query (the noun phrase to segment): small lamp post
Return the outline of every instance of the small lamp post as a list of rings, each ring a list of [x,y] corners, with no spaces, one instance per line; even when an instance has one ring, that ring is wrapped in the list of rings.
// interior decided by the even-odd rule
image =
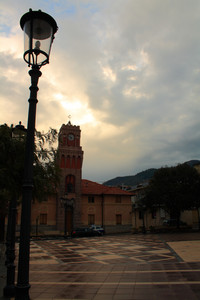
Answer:
[[[143,207],[141,208],[143,208],[142,212],[143,216],[143,222],[142,231],[144,235],[146,233],[145,220],[145,215],[146,207],[144,204]]]
[[[61,203],[64,207],[64,236],[67,237],[67,210],[69,207],[72,211],[73,213],[74,198],[69,199],[68,196],[68,194],[65,194],[64,196],[60,198]]]
[[[12,131],[12,138],[15,139],[19,140],[20,141],[24,139],[24,136],[26,136],[27,130],[24,126],[20,120],[19,123],[19,124],[14,127]]]
[[[49,15],[41,11],[32,11],[30,8],[29,12],[23,15],[20,21],[20,25],[24,33],[25,37],[24,46],[25,46],[24,59],[28,66],[33,68],[29,72],[31,79],[29,106],[27,134],[25,154],[24,177],[23,185],[22,204],[21,218],[20,239],[19,251],[18,274],[15,299],[18,300],[29,300],[29,290],[30,286],[29,281],[29,264],[30,242],[31,208],[33,185],[33,169],[34,147],[34,137],[36,113],[37,95],[38,88],[37,86],[39,78],[42,74],[39,69],[45,64],[49,63],[49,57],[54,35],[58,28],[55,20]]]

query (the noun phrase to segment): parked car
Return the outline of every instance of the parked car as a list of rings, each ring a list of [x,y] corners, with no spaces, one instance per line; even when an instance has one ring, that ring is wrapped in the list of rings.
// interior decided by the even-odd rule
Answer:
[[[163,225],[168,226],[177,226],[177,220],[175,219],[167,219],[163,221]],[[183,223],[180,219],[179,224],[181,226],[185,226],[186,224],[184,221]]]
[[[100,235],[103,235],[105,233],[103,227],[95,225],[91,225],[90,229],[91,228],[94,232],[95,231],[99,232]]]
[[[97,231],[96,231],[91,228],[81,227],[83,228],[77,228],[72,231],[71,236],[74,237],[82,237],[97,236],[102,235]]]

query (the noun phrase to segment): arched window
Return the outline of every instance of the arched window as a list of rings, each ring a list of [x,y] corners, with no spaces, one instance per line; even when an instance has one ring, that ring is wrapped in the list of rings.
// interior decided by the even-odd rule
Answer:
[[[60,166],[61,168],[65,168],[65,156],[63,154],[61,157]]]
[[[76,168],[76,159],[74,155],[72,158],[72,168]]]
[[[81,169],[82,163],[81,158],[82,157],[78,156],[77,163],[77,169]]]
[[[78,136],[76,139],[76,146],[80,146],[80,138]]]
[[[66,136],[63,136],[63,146],[67,145],[66,144]]]
[[[66,161],[66,168],[70,168],[70,156],[68,154]]]
[[[68,175],[66,176],[65,185],[65,192],[68,193],[74,193],[75,191],[75,176],[73,175]]]

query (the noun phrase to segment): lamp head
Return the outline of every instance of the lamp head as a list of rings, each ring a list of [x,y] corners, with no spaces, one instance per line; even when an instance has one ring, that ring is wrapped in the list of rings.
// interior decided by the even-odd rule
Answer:
[[[49,15],[45,13],[40,10],[36,11],[32,11],[30,8],[29,12],[23,15],[20,21],[20,25],[24,33],[24,45],[25,49],[24,54],[24,59],[28,64],[30,66],[36,66],[40,67],[48,63],[49,63],[49,58],[52,44],[54,39],[54,35],[57,31],[58,27],[56,21]]]

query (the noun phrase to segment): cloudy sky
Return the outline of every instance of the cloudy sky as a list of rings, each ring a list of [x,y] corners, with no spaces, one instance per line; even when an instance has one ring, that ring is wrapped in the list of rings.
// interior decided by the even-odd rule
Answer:
[[[0,3],[0,123],[17,124],[20,120],[26,126],[27,117],[30,80],[29,69],[23,59],[23,33],[19,25],[20,17],[30,9],[36,10],[40,9],[54,17],[59,27],[52,49],[49,65],[44,66],[41,70],[43,74],[39,81],[36,129],[47,131],[49,127],[59,129],[63,123],[67,123],[70,114],[72,124],[81,126],[82,134],[82,145],[84,152],[83,178],[100,182],[119,176],[132,175],[152,167],[170,166],[192,159],[200,159],[200,0],[194,0],[39,0],[7,0]]]

